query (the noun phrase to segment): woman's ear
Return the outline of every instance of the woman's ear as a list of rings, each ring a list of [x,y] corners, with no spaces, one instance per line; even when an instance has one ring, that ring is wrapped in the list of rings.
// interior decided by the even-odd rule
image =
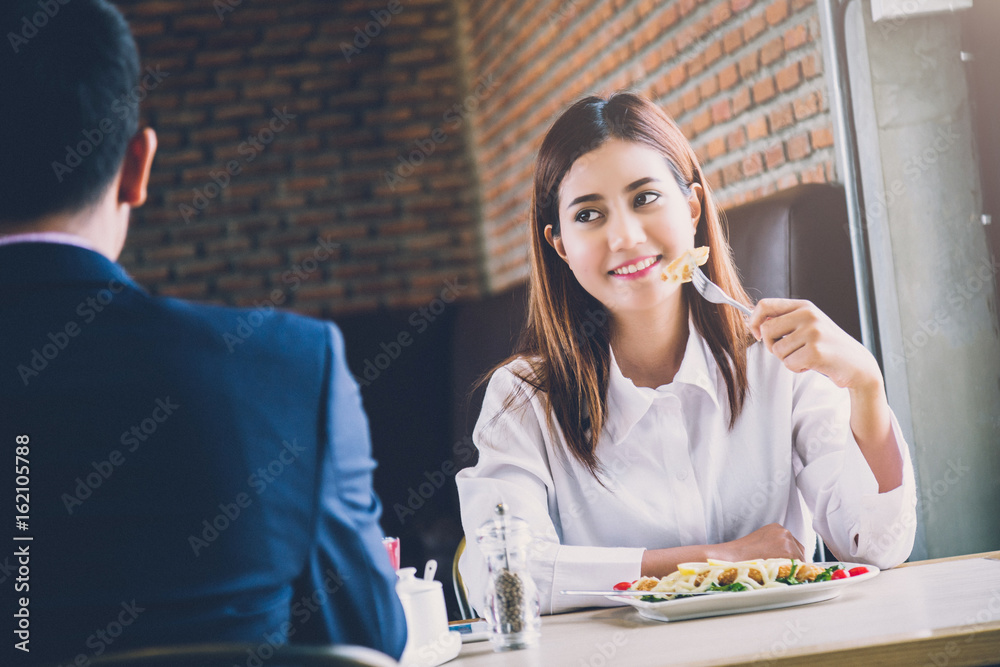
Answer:
[[[565,261],[567,261],[567,257],[561,237],[553,235],[553,227],[551,224],[544,227],[544,236],[549,245],[553,247],[559,256]]]
[[[694,230],[697,231],[697,226],[700,219],[704,200],[704,190],[701,184],[696,182],[691,185],[692,194],[689,198],[689,202]]]

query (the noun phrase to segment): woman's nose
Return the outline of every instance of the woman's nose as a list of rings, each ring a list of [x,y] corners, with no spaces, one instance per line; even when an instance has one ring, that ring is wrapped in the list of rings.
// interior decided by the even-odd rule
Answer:
[[[630,211],[624,213],[612,215],[608,229],[608,242],[610,251],[626,250],[646,241],[646,235],[642,223],[634,213]]]

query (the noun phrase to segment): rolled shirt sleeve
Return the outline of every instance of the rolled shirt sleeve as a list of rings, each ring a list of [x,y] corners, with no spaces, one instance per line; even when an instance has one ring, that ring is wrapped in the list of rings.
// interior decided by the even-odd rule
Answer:
[[[813,526],[836,556],[842,560],[867,563],[883,569],[896,566],[905,560],[912,550],[916,527],[916,490],[912,464],[908,448],[895,416],[891,415],[892,431],[903,462],[903,480],[901,486],[884,493],[879,493],[878,484],[850,429],[850,400],[848,390],[839,388],[819,373],[808,372],[796,376],[793,393],[792,430],[797,460],[795,464],[796,483],[813,515]]]

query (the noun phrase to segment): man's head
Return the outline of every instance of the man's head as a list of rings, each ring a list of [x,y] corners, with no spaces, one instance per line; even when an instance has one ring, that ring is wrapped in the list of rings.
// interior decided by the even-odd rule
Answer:
[[[139,57],[127,23],[117,9],[104,0],[8,0],[0,4],[0,33],[6,37],[0,45],[0,230],[0,235],[30,231],[68,231],[89,238],[100,251],[117,256],[123,242],[130,208],[142,204],[156,137],[150,129],[138,133],[138,106],[134,92],[139,76]]]

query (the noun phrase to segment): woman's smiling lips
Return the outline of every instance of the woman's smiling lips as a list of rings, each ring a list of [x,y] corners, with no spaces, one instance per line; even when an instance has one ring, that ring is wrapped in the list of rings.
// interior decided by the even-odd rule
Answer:
[[[608,272],[610,276],[623,279],[637,279],[648,275],[653,272],[654,267],[663,259],[663,255],[655,255],[635,259],[625,263]]]

